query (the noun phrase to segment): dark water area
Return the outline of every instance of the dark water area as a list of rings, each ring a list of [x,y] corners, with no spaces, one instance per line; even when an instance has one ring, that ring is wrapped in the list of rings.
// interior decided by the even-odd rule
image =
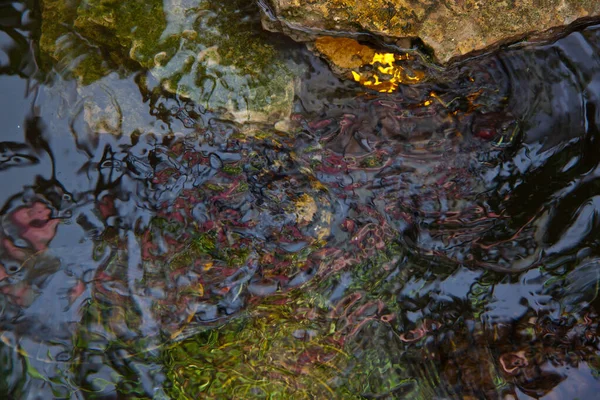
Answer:
[[[261,29],[257,6],[238,0],[215,5],[205,1],[39,2],[0,2],[0,316],[0,393],[3,398],[228,398],[589,399],[600,389],[599,321],[600,255],[600,25],[590,22],[558,33],[547,42],[517,44],[442,68],[410,52],[398,65],[423,71],[425,79],[384,94],[334,74],[326,62],[299,44]],[[400,49],[380,48],[380,52],[404,54]]]

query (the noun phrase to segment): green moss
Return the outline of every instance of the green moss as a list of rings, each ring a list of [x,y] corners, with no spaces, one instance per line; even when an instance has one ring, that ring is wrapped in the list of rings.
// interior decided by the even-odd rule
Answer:
[[[249,186],[246,181],[241,181],[243,182],[240,182],[236,190],[237,193],[241,193],[246,192],[249,190]]]
[[[207,183],[204,184],[204,187],[209,190],[216,192],[221,192],[225,190],[225,188],[221,186],[207,182]]]
[[[223,166],[222,171],[227,174],[231,175],[236,176],[242,173],[243,171],[242,167],[239,165],[235,165],[229,164]]]
[[[214,237],[208,234],[202,234],[193,238],[191,243],[190,248],[195,254],[210,254],[214,252],[216,248],[216,245]]]
[[[180,253],[179,253],[172,258],[170,262],[170,267],[173,271],[181,268],[190,267],[193,263],[195,259],[192,251],[186,250]]]
[[[221,328],[202,333],[188,340],[173,345],[164,352],[164,359],[167,364],[167,376],[171,383],[168,394],[174,398],[186,399],[201,398],[301,398],[330,398],[334,393],[330,382],[348,357],[330,342],[327,334],[320,332],[316,323],[296,317],[295,308],[307,300],[299,298],[295,301],[280,305],[267,303],[252,310],[249,316],[240,318]],[[316,333],[311,340],[295,339],[293,333],[299,331],[311,331]],[[319,361],[332,356],[336,362]],[[305,369],[308,365],[316,367],[312,369]]]
[[[200,234],[192,238],[184,250],[176,254],[171,258],[169,266],[173,270],[186,267],[190,267],[192,265],[203,256],[210,256],[216,258],[223,258],[223,256],[219,257],[216,244],[215,239],[211,234],[207,233],[203,234]]]

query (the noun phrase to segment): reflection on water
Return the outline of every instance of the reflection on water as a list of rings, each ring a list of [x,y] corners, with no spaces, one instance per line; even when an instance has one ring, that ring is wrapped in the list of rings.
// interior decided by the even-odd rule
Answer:
[[[232,0],[221,8],[199,1],[156,2],[25,2],[0,5],[3,136],[0,145],[1,214],[0,251],[0,392],[16,398],[146,397],[175,398],[323,397],[406,398],[590,398],[598,388],[598,240],[598,147],[600,75],[600,29],[596,24],[567,31],[554,42],[512,47],[440,70],[417,58],[410,60],[422,75],[414,86],[394,83],[390,94],[337,78],[326,63],[299,45],[261,31],[256,7]]]

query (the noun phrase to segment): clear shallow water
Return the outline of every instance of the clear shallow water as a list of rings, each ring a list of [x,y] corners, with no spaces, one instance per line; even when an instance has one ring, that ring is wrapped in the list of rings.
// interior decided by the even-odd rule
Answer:
[[[3,124],[0,165],[2,216],[0,285],[1,391],[14,398],[152,397],[191,398],[305,397],[374,398],[592,398],[599,385],[597,293],[598,283],[598,97],[600,81],[600,27],[592,25],[559,35],[550,43],[516,46],[442,69],[413,58],[411,62],[427,76],[421,83],[383,94],[335,77],[325,62],[283,37],[261,32],[256,7],[230,1],[220,9],[200,1],[146,5],[131,1],[97,8],[73,4],[60,12],[70,18],[54,25],[53,2],[2,3],[1,110]],[[117,25],[104,24],[99,16],[112,15]],[[131,9],[141,17],[129,21]]]

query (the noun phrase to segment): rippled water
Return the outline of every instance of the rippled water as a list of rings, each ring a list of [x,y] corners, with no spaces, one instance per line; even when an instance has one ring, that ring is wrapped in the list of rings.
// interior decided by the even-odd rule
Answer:
[[[11,398],[280,398],[593,398],[600,387],[598,333],[600,170],[600,26],[590,22],[556,34],[550,42],[515,45],[443,68],[408,53],[402,65],[424,71],[425,78],[415,85],[400,85],[391,93],[380,93],[333,74],[325,61],[285,37],[261,31],[257,6],[232,0],[216,6],[207,1],[0,2],[0,115],[3,121],[0,148],[1,216],[0,251],[0,392]]]

